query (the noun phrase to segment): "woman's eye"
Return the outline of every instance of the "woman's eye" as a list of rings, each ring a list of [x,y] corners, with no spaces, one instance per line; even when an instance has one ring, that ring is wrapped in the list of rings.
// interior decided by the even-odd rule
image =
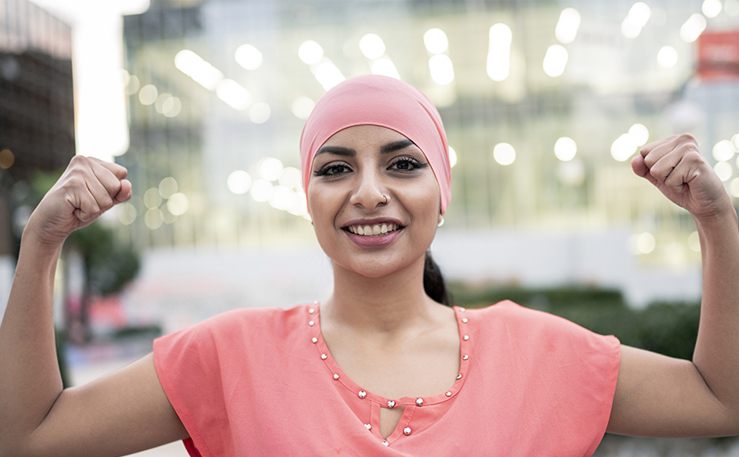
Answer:
[[[331,165],[328,165],[321,169],[314,172],[316,176],[335,176],[350,172],[351,170],[349,167],[343,164],[335,164]]]
[[[422,168],[426,166],[426,164],[422,164],[417,161],[413,159],[407,158],[401,158],[392,163],[390,167],[391,169],[403,171],[412,171],[416,169]]]

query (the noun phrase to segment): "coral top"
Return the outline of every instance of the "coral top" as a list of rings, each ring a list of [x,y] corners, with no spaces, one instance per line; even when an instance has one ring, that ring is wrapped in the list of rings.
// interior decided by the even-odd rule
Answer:
[[[431,397],[384,398],[363,389],[345,375],[330,354],[320,332],[318,305],[301,305],[288,310],[260,308],[233,310],[154,341],[155,368],[165,392],[191,437],[183,442],[191,456],[214,457],[239,456],[435,456],[454,455],[477,456],[590,456],[603,438],[610,414],[620,359],[619,341],[613,336],[600,336],[556,316],[524,308],[507,301],[479,310],[455,309],[460,335],[460,374],[447,391]],[[406,406],[397,428],[386,440],[381,437],[379,423],[380,408]]]

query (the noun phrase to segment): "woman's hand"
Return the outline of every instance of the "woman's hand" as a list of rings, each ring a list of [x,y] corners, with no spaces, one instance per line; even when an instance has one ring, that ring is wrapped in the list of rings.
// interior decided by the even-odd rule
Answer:
[[[131,184],[126,178],[127,170],[119,165],[81,156],[75,156],[59,180],[44,197],[33,213],[26,228],[32,232],[40,242],[55,246],[61,245],[69,234],[90,224],[106,211],[115,205],[131,199]]]
[[[709,218],[733,211],[731,200],[723,185],[701,153],[694,137],[688,134],[681,134],[668,137],[648,144],[641,148],[640,154],[632,159],[631,164],[636,174],[648,180],[673,202],[687,210],[697,219]]]

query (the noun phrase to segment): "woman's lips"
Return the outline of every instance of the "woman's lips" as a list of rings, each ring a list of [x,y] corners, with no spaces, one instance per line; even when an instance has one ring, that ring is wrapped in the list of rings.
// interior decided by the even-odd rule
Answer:
[[[392,243],[399,235],[403,228],[404,227],[399,227],[394,230],[386,232],[385,234],[371,235],[361,235],[351,232],[348,227],[344,229],[350,240],[363,247],[371,247],[375,248],[384,247]]]

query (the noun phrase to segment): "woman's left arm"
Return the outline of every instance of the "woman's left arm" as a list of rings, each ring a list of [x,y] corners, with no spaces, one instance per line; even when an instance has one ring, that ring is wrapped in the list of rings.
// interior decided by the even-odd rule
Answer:
[[[699,333],[692,361],[680,360],[625,346],[621,347],[621,363],[608,431],[613,433],[646,436],[722,436],[739,434],[739,231],[736,212],[722,184],[700,152],[694,138],[689,135],[677,135],[645,145],[632,161],[633,172],[648,180],[672,201],[690,212],[695,221],[700,238],[703,269],[703,287]]]

